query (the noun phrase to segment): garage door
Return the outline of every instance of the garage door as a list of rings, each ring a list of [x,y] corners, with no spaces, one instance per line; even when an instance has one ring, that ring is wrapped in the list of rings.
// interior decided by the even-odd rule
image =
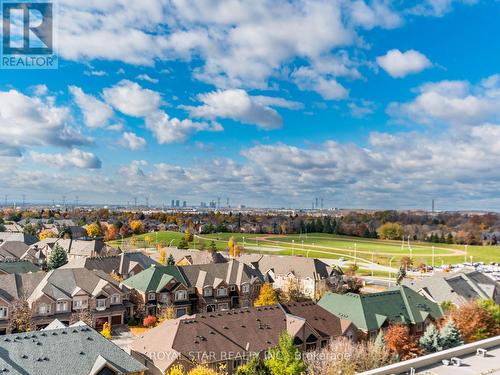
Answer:
[[[122,315],[116,315],[111,317],[111,324],[114,325],[118,325],[122,324]]]

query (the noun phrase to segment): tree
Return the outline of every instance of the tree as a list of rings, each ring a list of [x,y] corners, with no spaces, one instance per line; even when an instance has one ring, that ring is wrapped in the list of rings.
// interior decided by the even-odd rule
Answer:
[[[299,351],[293,343],[292,337],[285,331],[280,335],[277,346],[269,350],[268,355],[264,363],[271,375],[299,375],[305,372],[306,368]]]
[[[184,235],[184,239],[189,243],[189,242],[193,242],[194,241],[194,237],[193,233],[189,230],[186,230]]]
[[[384,239],[393,240],[398,240],[402,239],[404,233],[403,231],[403,227],[398,223],[386,222],[388,223],[386,223],[379,227],[377,231],[380,238]]]
[[[237,257],[239,254],[239,247],[237,243],[237,242],[233,236],[231,236],[228,241],[228,251],[230,256],[233,257]]]
[[[442,341],[440,333],[434,324],[430,324],[422,336],[419,340],[420,346],[428,353],[433,353],[442,350]]]
[[[94,238],[98,237],[101,233],[101,229],[99,225],[96,223],[91,223],[86,227],[86,231],[89,237],[93,237]]]
[[[500,327],[500,305],[495,302],[494,300],[490,299],[482,299],[477,301],[478,305],[482,308],[488,311],[495,321],[498,327]]]
[[[131,222],[130,220],[129,226],[133,233],[136,234],[141,234],[145,232],[144,224],[143,224],[141,220],[132,220]]]
[[[400,267],[397,275],[396,282],[397,285],[400,285],[403,280],[406,276],[406,269],[404,267]]]
[[[215,242],[216,241],[212,240],[209,246],[209,251],[214,252],[218,251],[217,250],[217,247]]]
[[[135,306],[134,309],[134,313],[135,317],[141,320],[144,316],[146,311],[145,304],[143,298],[139,292],[135,289],[131,289],[129,296],[129,301]]]
[[[42,240],[49,238],[56,238],[57,236],[57,234],[53,231],[49,229],[45,229],[41,231],[39,235],[39,239]]]
[[[258,356],[253,355],[248,362],[238,367],[235,374],[238,375],[266,375],[269,373],[266,367],[263,363],[259,358]]]
[[[84,309],[78,310],[72,313],[70,320],[70,324],[73,324],[78,322],[81,321],[88,325],[88,326],[93,327],[94,325],[94,317],[90,308],[88,308]]]
[[[167,260],[167,265],[175,265],[175,260],[172,254],[170,254]]]
[[[345,271],[345,274],[348,276],[354,276],[359,268],[355,261],[354,263],[350,263]]]
[[[53,248],[48,259],[47,266],[49,270],[57,269],[68,262],[67,258],[67,254],[65,250],[58,244],[56,243]]]
[[[151,328],[155,326],[157,322],[157,317],[151,315],[147,315],[143,320],[143,326],[149,328]]]
[[[254,306],[258,307],[259,306],[267,306],[274,305],[278,303],[277,293],[276,292],[269,283],[264,283],[261,288],[260,291],[258,298],[254,301]]]
[[[166,252],[164,248],[161,248],[159,251],[159,263],[162,265],[166,265],[166,260],[167,262],[166,256]]]
[[[378,346],[377,341],[363,340],[358,342],[354,342],[346,337],[341,337],[331,341],[329,345],[310,356],[306,354],[305,359],[308,374],[315,375],[328,375],[339,374],[352,375],[388,365],[397,361],[397,357],[390,352],[384,344]],[[380,335],[377,337],[384,337]]]
[[[452,310],[449,316],[454,322],[456,326],[459,330],[465,342],[468,343],[488,338],[496,335],[499,333],[500,329],[493,316],[487,309],[482,307],[477,301],[471,301]]]
[[[216,371],[210,368],[209,368],[205,366],[199,365],[194,368],[190,370],[187,374],[188,375],[218,375],[220,374]]]
[[[178,246],[176,247],[179,249],[187,249],[189,248],[189,244],[188,243],[185,239],[186,238],[182,238],[179,242]]]
[[[111,325],[109,322],[105,322],[101,331],[102,336],[103,336],[108,339],[111,340],[112,337],[111,332]]]
[[[294,302],[298,302],[304,299],[303,293],[302,293],[298,279],[294,277],[292,277],[287,280],[285,287],[280,295],[281,300],[286,303]]]
[[[444,350],[465,344],[458,329],[452,319],[448,319],[447,323],[444,325],[440,331],[441,340],[441,344],[442,350]]]
[[[31,331],[34,327],[32,319],[32,310],[30,307],[28,302],[23,293],[21,297],[13,302],[10,314],[9,326],[9,330],[14,333]]]
[[[104,236],[104,240],[107,241],[115,240],[117,238],[118,234],[118,228],[113,224],[109,224],[111,225],[108,225]]]
[[[417,357],[421,355],[422,351],[419,347],[415,338],[415,337],[410,336],[410,332],[408,327],[404,325],[400,324],[392,324],[386,331],[384,337],[386,344],[387,348],[393,353],[397,354],[400,360],[402,361]]]

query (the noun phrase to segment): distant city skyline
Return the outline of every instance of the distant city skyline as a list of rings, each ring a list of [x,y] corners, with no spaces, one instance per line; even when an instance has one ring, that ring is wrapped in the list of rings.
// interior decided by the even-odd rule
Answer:
[[[159,0],[123,4],[117,0],[105,3],[59,0],[57,14],[58,70],[0,70],[0,199],[15,202],[67,202],[125,205],[137,201],[169,206],[172,199],[192,205],[229,197],[232,206],[309,208],[321,197],[325,208],[336,207],[379,209],[430,209],[434,198],[437,210],[500,210],[500,54],[498,47],[500,3],[469,0],[423,0],[411,2],[366,1],[274,0],[217,2],[181,0],[166,2]]]

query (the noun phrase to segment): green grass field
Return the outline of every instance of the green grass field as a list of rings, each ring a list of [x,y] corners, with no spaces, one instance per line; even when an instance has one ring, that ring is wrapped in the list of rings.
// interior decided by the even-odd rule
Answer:
[[[468,246],[466,257],[464,251],[465,247],[458,245],[436,244],[411,242],[412,253],[406,245],[402,250],[401,241],[390,241],[314,233],[306,236],[294,235],[274,236],[259,234],[219,233],[206,235],[196,236],[194,242],[190,243],[190,248],[199,248],[204,244],[206,248],[213,239],[219,250],[225,250],[229,237],[234,237],[239,244],[244,246],[246,252],[258,252],[285,255],[299,255],[312,257],[337,259],[341,257],[353,259],[354,255],[358,258],[384,265],[389,265],[391,258],[393,267],[397,266],[402,257],[411,255],[415,265],[422,262],[432,265],[432,248],[434,244],[434,262],[436,266],[470,261],[472,255],[472,261],[495,262],[500,262],[500,246]],[[121,246],[125,248],[154,247],[158,244],[177,246],[179,240],[183,237],[183,233],[166,231],[139,235],[127,238],[123,242],[119,240],[110,242],[111,246]]]

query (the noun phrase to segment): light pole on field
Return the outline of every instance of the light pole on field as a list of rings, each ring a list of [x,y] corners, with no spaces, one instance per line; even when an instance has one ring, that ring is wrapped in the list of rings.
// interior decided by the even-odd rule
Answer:
[[[435,246],[432,246],[432,263],[433,271],[434,273],[435,259]]]
[[[295,242],[296,241],[292,240],[292,256],[294,256],[294,246]]]
[[[465,264],[467,261],[467,254],[468,250],[468,246],[466,243],[465,247],[464,262]]]

